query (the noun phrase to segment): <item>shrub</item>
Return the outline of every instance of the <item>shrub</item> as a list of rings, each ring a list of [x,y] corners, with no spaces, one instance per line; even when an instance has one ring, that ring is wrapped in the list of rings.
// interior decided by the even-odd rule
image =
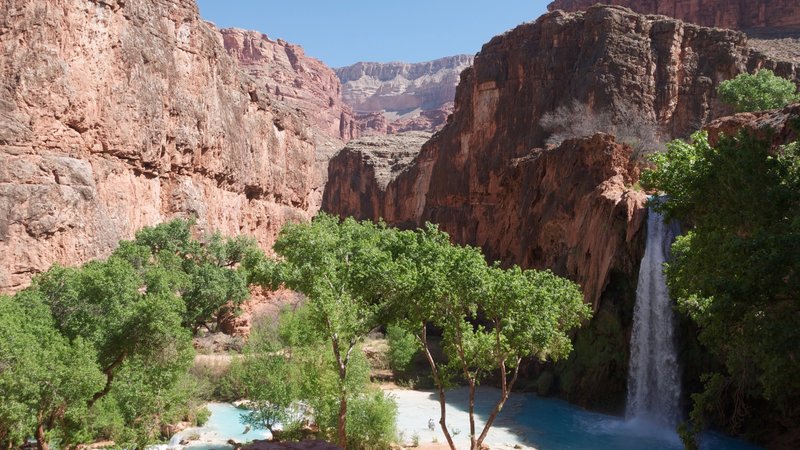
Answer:
[[[745,112],[781,108],[800,99],[795,85],[792,81],[776,76],[771,70],[763,69],[754,74],[743,73],[731,80],[723,81],[718,87],[717,92],[722,101],[732,105],[737,112]]]
[[[625,105],[616,108],[616,115],[606,110],[594,111],[587,105],[574,100],[571,104],[559,106],[556,110],[544,114],[540,120],[540,126],[550,134],[545,143],[558,146],[565,140],[591,136],[600,132],[614,135],[617,141],[631,146],[634,151],[634,158],[656,151],[662,144],[657,126],[653,121],[642,118],[642,114],[631,106]]]
[[[415,356],[419,350],[419,346],[414,336],[397,325],[388,325],[386,335],[389,345],[388,357],[391,370],[395,372],[403,373],[408,371]]]
[[[397,439],[396,419],[397,415],[397,407],[396,402],[381,391],[363,394],[352,399],[348,409],[347,430],[348,446],[365,450],[376,450],[389,448]]]

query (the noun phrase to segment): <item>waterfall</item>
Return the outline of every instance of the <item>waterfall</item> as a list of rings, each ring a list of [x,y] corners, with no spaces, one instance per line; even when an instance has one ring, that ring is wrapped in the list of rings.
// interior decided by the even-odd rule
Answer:
[[[175,449],[180,448],[181,437],[180,433],[175,433],[171,438],[167,446],[167,449]]]
[[[642,419],[673,427],[680,421],[679,403],[681,392],[680,377],[675,336],[673,305],[669,295],[663,270],[663,264],[667,259],[672,242],[679,233],[678,225],[664,223],[662,216],[651,208],[648,215],[646,249],[640,267],[634,312],[626,414],[627,419]]]

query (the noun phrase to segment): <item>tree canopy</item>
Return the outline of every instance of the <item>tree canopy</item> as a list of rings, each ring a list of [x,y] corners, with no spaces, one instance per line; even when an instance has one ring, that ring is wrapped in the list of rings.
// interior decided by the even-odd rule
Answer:
[[[768,139],[760,139],[743,130],[737,136],[721,138],[715,146],[710,145],[705,131],[696,133],[690,142],[675,141],[668,146],[668,151],[653,157],[655,168],[643,174],[643,185],[663,191],[669,196],[658,204],[658,209],[691,225],[691,231],[678,238],[672,248],[674,258],[667,268],[668,284],[681,309],[700,324],[700,340],[724,362],[724,370],[706,377],[706,394],[696,396],[694,419],[700,423],[708,411],[732,411],[724,420],[732,429],[741,423],[748,406],[767,399],[782,421],[791,416],[800,397],[800,359],[797,352],[800,335],[800,303],[798,295],[800,284],[800,166],[797,141],[779,148],[772,148]],[[714,408],[715,404],[729,397],[732,407]]]
[[[722,81],[717,90],[721,100],[733,106],[737,112],[749,112],[770,109],[781,108],[793,102],[800,101],[800,95],[795,84],[791,81],[775,75],[771,70],[762,69],[753,74],[744,73],[731,80]]]
[[[92,261],[80,267],[63,267],[56,265],[34,279],[30,287],[11,297],[2,297],[0,308],[0,397],[9,400],[0,406],[0,443],[17,444],[29,435],[35,435],[42,450],[48,445],[48,430],[59,429],[53,436],[64,447],[111,435],[127,444],[143,446],[160,437],[161,427],[181,405],[187,405],[192,389],[186,382],[186,375],[193,358],[191,336],[199,327],[215,320],[221,308],[236,308],[247,297],[249,273],[239,262],[259,251],[251,240],[242,238],[224,239],[218,235],[207,236],[203,241],[192,238],[190,221],[177,220],[141,230],[133,241],[123,241],[107,259]],[[39,386],[38,393],[28,388]]]
[[[429,223],[424,229],[397,233],[389,244],[395,259],[392,292],[394,319],[418,339],[429,364],[440,402],[440,425],[451,448],[455,446],[446,423],[445,390],[452,376],[461,376],[468,384],[471,449],[481,448],[491,426],[507,400],[517,379],[522,359],[533,356],[542,359],[564,357],[571,351],[571,342],[567,333],[590,317],[590,312],[577,285],[548,271],[523,270],[515,266],[505,270],[498,265],[489,266],[480,251],[474,247],[451,245],[448,235]],[[486,375],[499,373],[501,397],[489,416],[482,431],[476,429],[474,408],[476,387]],[[430,325],[442,330],[442,345],[446,360],[438,362],[431,352],[428,331]]]

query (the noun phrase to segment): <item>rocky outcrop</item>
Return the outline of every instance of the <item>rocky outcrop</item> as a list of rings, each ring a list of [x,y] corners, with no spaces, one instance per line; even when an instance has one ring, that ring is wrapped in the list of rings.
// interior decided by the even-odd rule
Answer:
[[[267,247],[285,221],[308,219],[318,206],[314,197],[315,149],[306,119],[292,108],[284,106],[241,71],[223,48],[215,31],[200,19],[196,5],[190,0],[50,0],[46,1],[10,0],[0,3],[0,68],[0,291],[16,290],[29,282],[31,275],[48,268],[52,263],[75,264],[110,253],[120,239],[131,238],[137,229],[177,216],[197,216],[201,231],[219,230],[227,235],[245,233],[255,237]]]
[[[365,133],[399,133],[407,131],[437,131],[443,126],[452,110],[456,87],[461,71],[472,64],[473,57],[466,55],[460,55],[423,63],[412,64],[404,63],[368,63],[362,62],[335,70],[343,85],[343,100],[359,114],[370,113],[382,113],[386,116],[388,124],[386,130],[372,128],[368,125],[361,126]]]
[[[774,148],[796,141],[800,138],[800,102],[781,109],[741,113],[715,120],[705,127],[709,134],[709,141],[713,145],[718,141],[721,135],[734,136],[742,130],[746,130],[762,139],[770,139]]]
[[[394,225],[413,226],[429,221],[439,224],[459,242],[480,245],[490,258],[532,267],[549,267],[582,283],[586,299],[597,307],[610,273],[616,270],[631,272],[638,262],[638,254],[625,255],[626,247],[636,239],[644,195],[630,191],[637,178],[620,150],[606,138],[567,143],[558,150],[539,150],[548,134],[539,123],[544,113],[575,101],[589,105],[593,111],[608,111],[615,115],[633,109],[640,120],[658,125],[665,138],[685,136],[727,109],[715,99],[716,84],[746,70],[765,66],[793,79],[797,71],[793,64],[775,62],[747,47],[745,35],[734,31],[709,29],[658,16],[643,16],[620,7],[591,7],[587,12],[570,14],[556,11],[490,40],[476,57],[474,66],[462,73],[452,122],[426,144],[412,165],[387,186],[384,203],[346,211],[362,218],[383,218]],[[328,190],[349,181],[348,172],[332,167]],[[325,201],[323,208],[339,214],[339,205],[356,203]],[[538,170],[546,174],[537,178],[533,173]],[[593,203],[609,201],[605,207]]]
[[[706,28],[661,16],[643,16],[621,7],[593,7],[582,13],[553,12],[490,40],[476,57],[472,68],[463,71],[456,95],[454,113],[448,124],[425,145],[412,163],[381,189],[368,176],[357,176],[364,186],[350,182],[359,174],[368,173],[367,162],[355,157],[332,160],[323,210],[373,219],[381,218],[400,227],[416,227],[428,221],[439,224],[456,242],[481,246],[489,259],[535,268],[546,268],[577,281],[595,312],[594,320],[575,335],[575,349],[569,360],[540,374],[563,396],[584,406],[620,413],[624,405],[628,359],[627,345],[631,326],[637,270],[642,255],[645,194],[636,189],[638,174],[632,149],[605,133],[565,140],[559,147],[544,147],[550,133],[540,125],[543,115],[575,102],[588,105],[588,114],[609,115],[632,126],[638,122],[660,129],[662,139],[683,137],[727,111],[716,99],[716,86],[722,81],[763,66],[796,80],[797,68],[791,63],[775,61],[747,46],[747,36],[737,31]],[[565,125],[584,121],[565,115]]]
[[[304,112],[308,117],[313,127],[330,137],[346,141],[358,136],[351,109],[342,102],[342,86],[335,72],[319,60],[306,56],[302,47],[279,39],[273,40],[266,35],[256,31],[229,28],[219,30],[226,50],[252,78],[274,97]]]
[[[704,26],[743,30],[762,29],[752,31],[800,31],[800,4],[795,0],[600,0],[556,0],[548,5],[548,11],[561,10],[571,12],[585,10],[598,3],[623,6],[644,14],[661,14]]]
[[[389,136],[370,136],[351,141],[331,159],[328,170],[328,179],[336,181],[327,186],[324,192],[323,204],[341,216],[353,216],[376,219],[380,216],[379,207],[393,200],[385,195],[387,187],[402,171],[406,169],[431,135],[424,132],[408,132]]]

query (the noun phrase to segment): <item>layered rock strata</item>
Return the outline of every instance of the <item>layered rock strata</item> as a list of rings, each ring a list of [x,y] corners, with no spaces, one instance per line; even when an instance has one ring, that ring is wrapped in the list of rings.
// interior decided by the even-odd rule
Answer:
[[[328,185],[324,192],[323,202],[338,214],[345,217],[350,216],[375,219],[381,216],[379,210],[381,205],[394,201],[392,194],[387,195],[387,188],[391,182],[411,164],[426,141],[431,137],[431,133],[419,132],[408,132],[399,134],[386,136],[377,135],[361,138],[351,141],[330,160],[328,178],[337,181]]]
[[[596,139],[553,150],[539,151],[549,133],[539,123],[544,114],[575,101],[589,105],[591,110],[620,116],[627,111],[637,111],[637,120],[657,125],[664,139],[685,136],[727,109],[714,98],[717,84],[747,70],[765,66],[794,79],[797,70],[793,64],[776,62],[746,46],[746,37],[739,32],[706,28],[659,16],[644,16],[620,7],[593,7],[582,13],[553,12],[491,40],[476,57],[474,66],[461,75],[452,122],[426,144],[411,166],[386,186],[383,202],[356,210],[349,207],[362,201],[324,201],[324,210],[352,214],[362,218],[383,219],[402,226],[416,226],[428,221],[440,224],[458,242],[480,245],[490,258],[531,267],[548,267],[581,283],[587,300],[597,306],[611,271],[633,272],[640,255],[625,255],[627,245],[637,238],[644,195],[630,191],[637,178],[625,159],[607,140]],[[345,192],[338,186],[350,182],[349,171],[336,167],[332,164],[327,190]],[[592,198],[608,199],[612,206],[598,207]],[[529,179],[534,168],[550,175]]]
[[[794,0],[601,0],[555,0],[547,6],[550,11],[561,10],[571,12],[585,10],[598,3],[628,7],[637,12],[647,14],[661,14],[704,26],[753,31],[757,34],[780,32],[800,32],[800,3]]]
[[[343,100],[359,115],[382,113],[386,118],[387,124],[385,129],[381,127],[374,128],[368,124],[361,125],[362,134],[399,133],[407,131],[438,131],[446,122],[448,115],[452,112],[455,93],[461,71],[472,64],[473,56],[459,55],[422,63],[413,64],[403,63],[370,63],[362,62],[335,70],[343,85]]]
[[[255,237],[267,247],[286,220],[307,220],[318,206],[314,200],[315,151],[309,126],[303,115],[281,103],[243,74],[221,45],[217,33],[200,19],[196,5],[190,0],[50,0],[46,1],[10,0],[0,3],[0,68],[0,290],[11,291],[26,285],[33,274],[47,269],[52,263],[77,264],[109,254],[120,239],[131,238],[137,229],[178,216],[197,216],[200,231],[218,230],[229,235],[245,233]]]
[[[263,33],[233,28],[219,30],[225,49],[237,60],[242,68],[273,97],[304,112],[307,116],[313,127],[330,137],[346,141],[358,136],[357,130],[352,111],[342,100],[342,86],[335,72],[321,61],[307,56],[301,46],[289,43],[280,39],[273,40]]]

